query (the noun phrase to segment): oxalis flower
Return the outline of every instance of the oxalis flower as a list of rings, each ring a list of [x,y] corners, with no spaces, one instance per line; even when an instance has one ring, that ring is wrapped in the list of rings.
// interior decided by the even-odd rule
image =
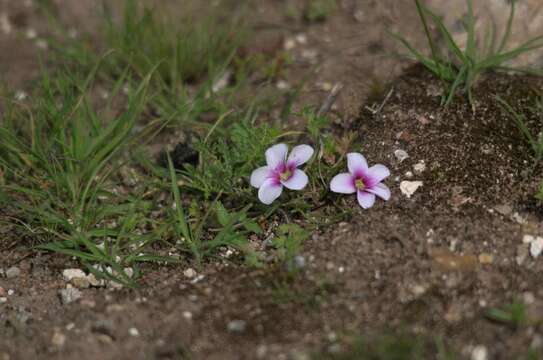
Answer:
[[[251,185],[259,189],[258,194],[259,200],[266,205],[270,204],[281,195],[284,186],[291,190],[301,190],[308,184],[308,176],[301,170],[297,168],[308,161],[314,153],[313,147],[307,145],[299,145],[294,147],[287,159],[288,145],[280,143],[270,147],[265,153],[267,166],[258,168],[252,172],[250,180]]]
[[[341,173],[337,175],[331,180],[330,187],[333,192],[347,194],[352,194],[356,192],[359,205],[365,209],[371,208],[375,201],[376,195],[386,201],[390,198],[391,193],[388,187],[384,184],[381,181],[390,175],[390,171],[386,166],[379,164],[369,167],[366,160],[362,154],[358,153],[348,153],[347,156],[348,173]]]

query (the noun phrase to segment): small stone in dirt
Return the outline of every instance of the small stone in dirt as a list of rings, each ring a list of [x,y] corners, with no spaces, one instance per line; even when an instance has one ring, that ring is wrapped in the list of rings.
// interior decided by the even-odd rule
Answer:
[[[511,206],[507,204],[502,204],[504,205],[499,205],[494,208],[498,213],[504,216],[509,216],[512,212],[513,210]]]
[[[72,279],[71,282],[76,288],[85,289],[83,288],[88,288],[90,287],[90,283],[88,279],[85,277],[76,277]]]
[[[303,33],[300,33],[295,36],[296,41],[300,44],[303,45],[307,44],[307,35]]]
[[[291,50],[296,47],[296,42],[295,40],[291,38],[286,38],[283,45],[284,50]]]
[[[0,296],[5,296],[6,294],[6,292],[4,288],[0,286]]]
[[[471,353],[471,360],[487,360],[488,358],[488,352],[486,347],[482,345],[479,345],[474,347]]]
[[[194,278],[197,274],[197,273],[194,269],[190,268],[187,268],[183,273],[185,277],[190,278]]]
[[[408,158],[409,158],[409,156],[407,152],[401,149],[399,149],[394,151],[394,154],[397,160],[401,163]]]
[[[130,336],[136,337],[139,336],[139,332],[137,328],[133,327],[131,327],[130,329],[129,327],[129,332]]]
[[[287,82],[283,80],[279,80],[278,82],[277,80],[276,87],[280,90],[286,90],[290,89],[290,84]]]
[[[191,320],[193,316],[193,314],[189,311],[183,311],[183,314],[182,312],[183,317],[187,320]]]
[[[493,263],[493,257],[491,254],[485,253],[480,253],[478,257],[480,263],[483,264],[489,264]]]
[[[284,264],[286,269],[289,271],[297,270],[301,270],[306,267],[306,262],[305,258],[301,255],[297,255],[290,261],[288,261]]]
[[[415,173],[420,174],[424,172],[426,168],[426,164],[425,164],[424,160],[421,160],[421,161],[414,165],[413,168],[415,172]]]
[[[2,303],[6,303],[8,299],[6,298],[8,297],[0,297],[0,305]]]
[[[61,331],[60,333],[60,329],[56,328],[55,329],[51,342],[54,346],[61,347],[65,344],[66,340],[66,335],[64,335]]]
[[[450,251],[449,249],[443,248],[430,249],[429,254],[437,268],[443,271],[471,271],[475,269],[477,265],[477,258],[475,255],[467,254],[460,255]]]
[[[533,240],[534,242],[535,238],[534,236],[529,234],[527,234],[523,235],[522,243],[523,242],[525,244],[530,244]]]
[[[241,333],[245,331],[246,327],[246,322],[243,320],[233,320],[228,323],[227,328],[229,332],[237,333]]]
[[[83,270],[75,268],[71,268],[67,269],[64,269],[62,274],[65,281],[69,281],[68,282],[75,278],[85,278],[86,276],[85,272]]]
[[[94,287],[100,287],[105,286],[105,281],[102,279],[98,280],[95,275],[91,273],[86,278],[90,285]]]
[[[8,268],[5,273],[7,278],[15,278],[19,276],[20,276],[21,271],[18,267],[14,266]]]
[[[106,335],[110,337],[113,337],[114,329],[114,324],[112,320],[110,319],[101,319],[94,322],[91,326],[91,330],[92,332],[101,334]]]
[[[536,258],[540,256],[540,255],[543,251],[543,239],[542,237],[538,237],[530,243],[530,253],[533,258]]]
[[[62,303],[65,305],[73,302],[76,301],[82,297],[82,295],[81,291],[76,288],[72,287],[68,287],[65,289],[63,289],[59,291]]]
[[[423,182],[421,181],[402,181],[400,184],[400,189],[403,194],[408,198],[409,198],[417,191],[419,187],[423,186]]]

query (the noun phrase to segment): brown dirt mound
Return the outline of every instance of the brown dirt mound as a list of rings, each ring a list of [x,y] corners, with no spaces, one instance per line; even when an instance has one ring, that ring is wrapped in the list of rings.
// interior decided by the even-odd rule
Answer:
[[[396,174],[403,180],[421,180],[428,191],[424,191],[424,203],[436,208],[443,204],[448,204],[456,208],[470,204],[487,204],[518,203],[526,193],[535,194],[540,173],[532,172],[534,162],[531,151],[513,120],[501,107],[496,98],[497,94],[517,110],[524,111],[535,104],[536,89],[541,87],[541,78],[492,73],[481,78],[474,88],[474,110],[465,97],[458,95],[447,108],[440,104],[444,87],[442,83],[421,66],[415,66],[394,83],[393,91],[379,115],[374,116],[364,108],[361,118],[361,134],[382,134],[367,140],[366,146],[373,151],[384,148],[382,142],[395,142],[396,148],[407,151],[410,157],[399,165],[396,159]],[[535,130],[540,123],[535,112],[527,116],[528,125]],[[423,160],[427,169],[418,174],[412,166]],[[405,175],[408,171],[413,173],[412,179]],[[391,158],[391,153],[380,154]]]

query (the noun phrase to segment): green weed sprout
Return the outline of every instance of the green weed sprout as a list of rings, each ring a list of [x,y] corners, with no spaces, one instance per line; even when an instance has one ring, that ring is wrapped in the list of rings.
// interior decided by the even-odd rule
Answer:
[[[512,118],[533,152],[536,162],[539,163],[543,158],[543,133],[535,134],[528,128],[525,115],[516,111],[510,104],[498,96],[497,100],[500,105]],[[536,106],[532,109],[537,112],[539,116],[543,116],[543,93],[536,101]],[[543,131],[543,121],[541,124]]]
[[[510,304],[506,305],[501,308],[493,308],[488,311],[486,315],[488,319],[500,323],[513,327],[514,329],[518,329],[522,326],[527,324],[527,309],[526,305],[519,301],[515,301]]]
[[[171,191],[174,203],[173,208],[169,215],[168,225],[173,231],[173,235],[182,250],[192,255],[198,265],[202,264],[204,259],[214,256],[220,247],[231,247],[240,251],[245,255],[245,259],[249,264],[257,266],[259,262],[257,256],[249,247],[247,237],[249,233],[260,233],[261,229],[256,222],[247,216],[247,212],[251,206],[247,205],[239,211],[229,213],[218,199],[222,194],[218,195],[204,215],[192,222],[185,212],[181,198],[177,177],[171,158],[168,155],[168,164],[171,183]],[[211,214],[215,214],[219,226],[216,233],[211,233],[209,223]]]
[[[398,34],[391,34],[406,47],[413,58],[419,61],[430,71],[444,82],[449,84],[448,93],[442,97],[442,104],[446,106],[451,102],[457,90],[461,89],[468,96],[469,102],[473,107],[472,87],[481,73],[498,70],[538,73],[537,71],[523,68],[513,68],[506,65],[507,62],[525,53],[541,48],[543,44],[543,36],[535,37],[510,50],[506,50],[507,44],[511,37],[513,20],[515,15],[515,8],[516,0],[511,0],[511,8],[505,31],[498,42],[495,25],[491,27],[486,33],[482,44],[478,43],[478,38],[475,32],[475,25],[476,21],[471,0],[466,0],[468,10],[466,19],[461,22],[467,34],[467,40],[466,47],[462,50],[445,25],[442,19],[422,4],[420,0],[415,0],[416,7],[421,20],[430,49],[430,53],[428,57],[413,47],[405,38]],[[446,52],[439,49],[430,32],[429,21],[434,23],[445,42]]]

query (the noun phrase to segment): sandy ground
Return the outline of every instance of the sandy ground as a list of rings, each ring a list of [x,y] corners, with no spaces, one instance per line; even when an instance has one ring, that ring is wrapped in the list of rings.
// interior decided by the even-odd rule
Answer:
[[[441,111],[431,90],[440,86],[419,70],[397,79],[411,63],[392,55],[402,49],[386,32],[400,32],[420,48],[425,45],[417,15],[411,1],[338,0],[339,8],[325,23],[309,24],[285,15],[287,5],[303,10],[303,2],[271,1],[252,2],[250,9],[256,30],[255,48],[274,41],[287,48],[295,60],[282,79],[292,85],[308,73],[315,73],[305,87],[299,104],[319,105],[334,84],[341,83],[345,86],[335,106],[339,126],[357,131],[366,140],[363,151],[371,162],[385,163],[394,171],[389,183],[394,198],[334,229],[312,235],[302,254],[307,260],[306,270],[294,281],[273,270],[255,270],[223,264],[210,264],[198,271],[204,277],[197,281],[182,274],[185,268],[146,268],[140,290],[107,290],[99,288],[84,289],[80,300],[66,305],[61,302],[58,291],[67,287],[61,270],[78,266],[65,258],[49,254],[36,254],[18,246],[10,226],[0,229],[0,293],[7,300],[0,304],[0,359],[184,359],[309,359],[312,352],[333,353],[348,349],[352,335],[372,336],[387,330],[403,329],[427,338],[440,337],[463,358],[472,358],[477,351],[487,353],[487,359],[513,359],[524,355],[530,346],[540,352],[543,344],[543,293],[539,285],[543,262],[529,257],[529,245],[522,242],[524,234],[541,235],[541,205],[529,199],[536,185],[522,174],[523,151],[506,152],[504,148],[523,146],[516,135],[515,127],[498,125],[508,121],[490,102],[488,88],[505,88],[536,80],[487,79],[481,87],[480,109],[492,110],[466,114],[467,105],[462,102],[452,110]],[[45,40],[58,33],[31,1],[0,0],[0,80],[11,89],[29,91],[42,63],[47,64],[50,53]],[[60,20],[76,36],[89,32],[96,35],[99,13],[95,1],[54,1]],[[488,308],[509,303],[515,298],[527,303],[533,322],[515,331],[488,321],[484,315]],[[520,1],[513,45],[543,30],[539,1]],[[391,83],[395,92],[378,118],[363,109],[374,84]],[[464,8],[462,1],[437,0],[429,2],[456,30]],[[478,1],[476,11],[502,24],[507,15],[506,0]],[[424,185],[409,199],[399,191],[401,180],[423,181]],[[453,173],[471,171],[472,167],[488,176],[475,177],[475,181],[467,183]],[[491,129],[464,127],[465,115],[472,122],[487,119]],[[542,60],[540,51],[518,60],[518,64],[536,64]],[[411,158],[399,164],[393,152],[399,149],[406,150]],[[427,169],[418,175],[412,167],[424,159]],[[464,132],[486,135],[472,138],[458,137]],[[168,6],[180,7],[181,2],[161,2]],[[489,143],[495,152],[485,158]],[[496,185],[491,183],[496,177],[504,179]],[[491,164],[495,167],[487,169],[479,163]],[[447,166],[448,155],[454,166]],[[9,271],[14,265],[20,272]]]

